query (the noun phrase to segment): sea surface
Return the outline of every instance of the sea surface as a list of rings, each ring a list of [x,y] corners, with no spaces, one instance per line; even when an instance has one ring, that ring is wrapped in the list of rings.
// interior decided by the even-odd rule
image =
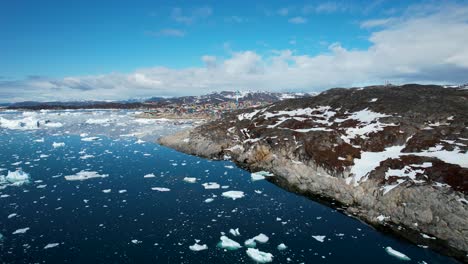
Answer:
[[[366,224],[304,197],[290,193],[265,180],[252,180],[252,174],[237,167],[230,161],[212,161],[183,154],[154,143],[157,138],[194,125],[191,121],[172,122],[167,120],[136,119],[133,111],[82,111],[0,112],[0,176],[10,175],[10,181],[0,181],[0,263],[256,263],[246,252],[245,241],[263,233],[255,247],[276,263],[457,263],[454,260],[427,249],[379,232]],[[239,243],[242,248],[222,248],[219,244],[221,235]],[[405,255],[412,260],[404,260],[387,252],[387,246]],[[95,178],[77,180],[82,175],[91,175]],[[193,251],[195,243],[203,250]],[[277,249],[283,243],[287,249]]]

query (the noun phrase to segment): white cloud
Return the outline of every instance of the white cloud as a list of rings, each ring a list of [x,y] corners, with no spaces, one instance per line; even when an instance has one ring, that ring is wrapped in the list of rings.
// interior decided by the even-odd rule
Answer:
[[[302,24],[307,23],[307,19],[303,17],[298,16],[296,17],[290,18],[288,21],[293,24]]]
[[[376,27],[387,26],[396,21],[392,18],[386,18],[384,19],[375,19],[363,21],[360,25],[361,28],[372,28]]]
[[[225,58],[206,55],[201,58],[205,66],[177,69],[162,67],[139,69],[131,73],[113,73],[101,75],[79,76],[57,79],[33,77],[22,80],[0,80],[0,98],[5,101],[32,100],[110,99],[119,99],[165,95],[201,94],[213,91],[245,89],[278,91],[279,90],[297,90],[316,91],[331,87],[381,83],[386,80],[396,83],[414,82],[429,83],[468,83],[468,20],[468,7],[460,6],[452,6],[436,11],[409,16],[405,15],[388,24],[384,24],[371,34],[368,40],[371,44],[369,48],[363,49],[348,48],[339,43],[330,44],[327,50],[317,55],[302,54],[289,50],[276,51],[261,55],[253,50],[235,51],[227,50],[229,56]]]
[[[284,7],[285,8],[281,8],[277,10],[277,13],[281,16],[287,16],[290,12],[291,11],[290,8]]]
[[[187,11],[188,10],[185,11],[181,8],[176,7],[172,9],[171,17],[174,21],[185,24],[191,24],[197,21],[208,17],[212,15],[213,11],[211,7],[201,7],[192,9]]]

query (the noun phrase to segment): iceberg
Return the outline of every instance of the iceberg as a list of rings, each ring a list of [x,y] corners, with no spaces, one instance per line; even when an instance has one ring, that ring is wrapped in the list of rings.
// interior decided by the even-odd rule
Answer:
[[[283,243],[282,243],[278,245],[277,248],[280,252],[281,251],[287,249],[287,246]]]
[[[65,143],[63,142],[53,142],[52,146],[54,147],[52,148],[58,148],[66,146],[65,145]]]
[[[167,192],[171,190],[169,188],[159,187],[153,187],[150,189],[161,192]]]
[[[200,251],[208,249],[208,246],[205,244],[201,245],[197,243],[200,241],[195,241],[197,242],[193,245],[189,246],[189,249],[193,251]]]
[[[197,179],[195,178],[189,177],[185,177],[183,180],[186,182],[191,183],[195,183]]]
[[[323,243],[325,238],[326,238],[326,236],[316,235],[317,236],[312,236],[314,239],[318,241]]]
[[[53,248],[59,246],[59,243],[51,243],[47,244],[44,248],[44,249],[48,249]]]
[[[23,234],[27,232],[30,228],[28,227],[24,228],[18,229],[11,234],[15,234],[13,235],[17,234]]]
[[[234,200],[244,197],[244,192],[240,191],[226,191],[228,192],[223,192],[222,195],[223,196],[227,198],[230,198]]]
[[[252,248],[248,248],[246,251],[247,255],[253,260],[258,263],[268,263],[273,261],[273,256],[271,253],[263,252],[257,249]]]
[[[230,232],[233,236],[240,236],[241,235],[239,231],[239,228],[235,228],[237,229],[230,229],[229,233]]]
[[[69,181],[79,181],[86,180],[94,178],[104,178],[108,177],[108,174],[102,174],[102,175],[95,171],[84,171],[82,170],[74,175],[70,175],[64,176],[65,179]]]
[[[397,251],[390,247],[386,247],[385,250],[388,254],[402,260],[408,261],[412,260],[409,257],[402,253],[398,251]]]
[[[233,240],[232,240],[226,236],[221,236],[220,239],[221,241],[218,243],[218,247],[230,250],[236,250],[242,247],[239,243]]]
[[[203,185],[205,189],[219,189],[220,187],[221,186],[217,183],[213,182],[208,182],[210,183],[205,183],[201,184]]]

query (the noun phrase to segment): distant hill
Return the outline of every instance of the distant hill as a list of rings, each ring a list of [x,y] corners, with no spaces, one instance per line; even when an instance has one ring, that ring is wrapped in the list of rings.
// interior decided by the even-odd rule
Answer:
[[[240,103],[248,101],[255,103],[271,103],[287,99],[311,96],[314,94],[298,93],[284,93],[262,92],[242,92],[236,96],[236,92],[228,91],[224,91],[198,96],[188,96],[167,98],[163,97],[152,97],[148,99],[134,99],[118,101],[59,101],[47,102],[27,101],[0,105],[8,109],[27,109],[31,110],[52,109],[128,109],[151,108],[163,107],[167,105],[176,104],[213,104],[225,102],[235,102],[237,97]]]

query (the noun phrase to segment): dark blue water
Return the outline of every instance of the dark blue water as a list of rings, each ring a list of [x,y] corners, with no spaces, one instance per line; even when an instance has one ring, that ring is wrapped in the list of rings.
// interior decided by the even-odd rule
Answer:
[[[27,132],[0,130],[0,168],[15,170],[19,167],[31,175],[31,183],[20,186],[9,186],[0,191],[0,230],[3,237],[0,247],[0,263],[255,263],[246,254],[245,247],[232,252],[216,247],[222,232],[243,245],[244,241],[261,233],[270,237],[267,243],[258,245],[259,250],[273,254],[275,263],[396,263],[405,262],[386,253],[385,247],[390,246],[412,258],[406,263],[456,263],[451,259],[434,252],[380,233],[368,226],[337,211],[300,196],[287,192],[264,180],[252,182],[249,173],[236,167],[230,162],[224,161],[216,162],[190,156],[150,143],[136,144],[134,138],[117,139],[101,136],[101,141],[83,142],[78,135],[49,135],[42,131]],[[94,171],[110,176],[82,181],[66,181],[63,176],[74,174],[82,170]],[[221,193],[230,190],[244,191],[245,197],[235,200],[222,197]],[[195,239],[208,246],[207,250],[196,252],[190,250],[189,246],[195,244]],[[207,182],[217,182],[226,189],[206,190],[201,184]],[[234,236],[228,233],[231,228],[239,228],[241,236]],[[31,228],[24,234],[12,234],[15,230],[27,227]],[[197,183],[184,182],[183,177],[197,177]],[[314,235],[325,235],[325,241],[321,243],[314,239]],[[65,142],[65,147],[53,148],[52,142]],[[168,192],[153,191],[152,187],[170,188]],[[289,248],[281,252],[276,248],[282,242]],[[60,243],[55,248],[43,249],[49,243]],[[84,154],[93,155],[95,158],[80,159]],[[154,173],[155,178],[144,178],[143,175]],[[44,136],[45,142],[33,142]],[[213,202],[205,203],[206,198],[214,198]],[[38,158],[42,154],[50,155],[46,158]],[[9,219],[9,214],[18,214]],[[0,174],[7,175],[5,169]]]

